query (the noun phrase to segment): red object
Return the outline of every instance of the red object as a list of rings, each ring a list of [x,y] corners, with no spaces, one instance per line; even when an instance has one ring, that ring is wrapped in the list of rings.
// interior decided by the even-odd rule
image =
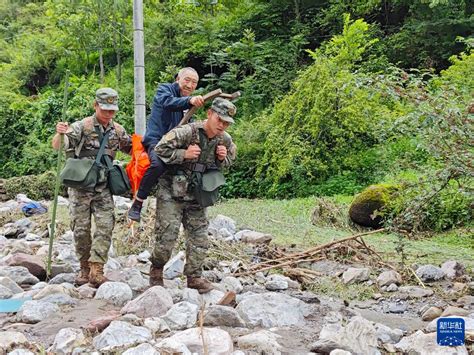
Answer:
[[[132,134],[132,155],[131,161],[127,164],[126,169],[134,196],[138,190],[141,181],[146,171],[150,165],[150,161],[147,153],[142,143],[142,136],[137,134]]]

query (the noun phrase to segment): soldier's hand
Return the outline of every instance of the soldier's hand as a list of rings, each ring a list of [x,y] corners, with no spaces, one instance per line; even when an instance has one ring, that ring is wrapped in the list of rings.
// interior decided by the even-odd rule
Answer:
[[[191,97],[190,102],[191,105],[198,107],[200,107],[204,105],[204,100],[202,96],[198,95],[199,96],[195,96]]]
[[[223,145],[218,145],[216,149],[216,153],[218,160],[222,161],[226,158],[227,154],[227,148]]]
[[[184,159],[187,160],[196,159],[200,156],[201,150],[199,146],[195,144],[191,145],[186,149],[186,150],[184,154]]]
[[[56,132],[60,134],[65,134],[67,132],[68,128],[68,123],[66,122],[58,122],[56,126]]]

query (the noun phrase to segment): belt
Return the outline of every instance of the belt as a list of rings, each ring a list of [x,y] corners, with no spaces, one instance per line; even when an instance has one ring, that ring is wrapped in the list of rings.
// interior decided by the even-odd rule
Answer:
[[[207,166],[206,164],[198,163],[191,163],[188,165],[188,169],[194,172],[199,172],[203,173],[207,170]]]
[[[92,150],[82,150],[79,154],[78,158],[91,157],[96,157],[98,153],[99,150],[98,149],[94,149]],[[113,150],[109,149],[105,149],[104,151],[104,155],[109,155],[113,160],[115,157],[115,153]],[[67,157],[74,157],[74,151],[72,151],[67,153]]]

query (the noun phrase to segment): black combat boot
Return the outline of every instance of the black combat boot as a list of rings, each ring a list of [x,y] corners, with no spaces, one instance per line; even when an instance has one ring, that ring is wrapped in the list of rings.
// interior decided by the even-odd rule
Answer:
[[[151,287],[156,286],[164,286],[163,275],[163,268],[161,267],[156,267],[152,265],[150,268],[149,279],[149,284]]]
[[[128,218],[133,221],[140,222],[140,218],[142,207],[143,201],[138,201],[140,200],[135,199],[131,207],[128,212]]]
[[[214,287],[213,286],[209,281],[200,277],[196,277],[188,276],[187,279],[187,287],[190,288],[195,289],[201,294],[210,292]]]

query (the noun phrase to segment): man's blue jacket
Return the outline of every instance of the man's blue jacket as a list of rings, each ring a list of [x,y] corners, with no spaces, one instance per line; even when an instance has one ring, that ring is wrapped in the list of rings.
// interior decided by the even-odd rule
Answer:
[[[183,117],[183,110],[190,109],[192,105],[189,103],[192,96],[181,97],[178,82],[170,83],[160,84],[154,98],[150,116],[147,123],[146,133],[145,134],[142,142],[145,147],[149,147],[151,145],[156,145],[162,137],[162,136],[177,126]]]

